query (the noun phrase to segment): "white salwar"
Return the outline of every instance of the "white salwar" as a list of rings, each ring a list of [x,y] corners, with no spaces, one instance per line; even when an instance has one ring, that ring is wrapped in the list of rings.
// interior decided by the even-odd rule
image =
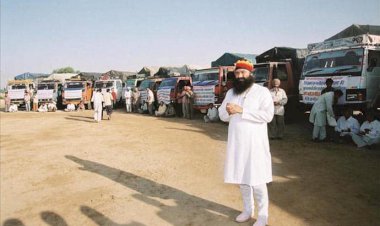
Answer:
[[[96,122],[100,122],[102,119],[103,104],[102,103],[104,102],[104,98],[101,92],[95,92],[93,96],[91,101],[93,102],[94,110],[94,119]]]
[[[227,153],[225,164],[224,179],[225,183],[229,183],[240,184],[244,207],[244,212],[235,219],[240,222],[247,217],[251,218],[253,203],[252,193],[262,195],[255,195],[259,210],[259,218],[266,222],[268,215],[268,196],[266,184],[272,181],[272,175],[271,158],[267,130],[267,123],[272,120],[274,113],[274,107],[272,98],[268,89],[259,85],[253,84],[247,91],[239,95],[234,94],[233,89],[228,91],[222,104],[219,108],[219,116],[222,121],[229,122],[228,132]],[[243,112],[229,115],[226,109],[227,103],[233,103],[242,107]],[[253,192],[249,191],[253,188]]]

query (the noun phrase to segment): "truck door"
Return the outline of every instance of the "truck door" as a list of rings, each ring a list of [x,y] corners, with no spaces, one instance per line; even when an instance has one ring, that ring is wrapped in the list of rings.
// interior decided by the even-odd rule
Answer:
[[[289,77],[288,73],[289,73],[287,69],[286,64],[278,64],[276,65],[278,66],[274,65],[273,70],[273,79],[277,78],[278,79],[282,82],[281,83],[280,87],[285,90],[286,94],[287,93],[289,92],[289,88],[291,88],[288,83],[289,79]],[[272,87],[272,83],[271,85],[268,87]],[[270,82],[272,82],[271,80]]]
[[[367,76],[366,80],[367,96],[367,100],[374,101],[375,101],[376,96],[379,91],[380,87],[380,51],[373,50],[369,50],[368,53],[368,67],[366,71]]]

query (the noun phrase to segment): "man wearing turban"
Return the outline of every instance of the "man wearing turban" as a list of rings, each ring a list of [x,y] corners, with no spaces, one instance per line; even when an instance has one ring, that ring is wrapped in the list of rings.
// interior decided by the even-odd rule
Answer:
[[[243,212],[235,218],[237,222],[244,222],[250,220],[254,211],[254,199],[257,203],[258,209],[258,216],[254,226],[266,226],[268,219],[268,207],[269,203],[267,187],[266,184],[272,181],[271,155],[269,149],[269,144],[267,130],[267,124],[272,120],[274,113],[274,104],[270,93],[267,88],[254,84],[253,70],[253,66],[249,61],[243,60],[238,60],[235,65],[233,88],[228,91],[222,104],[219,108],[219,116],[222,121],[229,122],[228,133],[227,151],[225,163],[224,179],[226,183],[239,184],[243,201]]]

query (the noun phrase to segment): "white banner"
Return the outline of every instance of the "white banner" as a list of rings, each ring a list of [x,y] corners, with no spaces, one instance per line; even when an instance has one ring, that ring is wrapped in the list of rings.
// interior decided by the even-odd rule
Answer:
[[[193,89],[195,95],[194,104],[195,105],[206,105],[210,103],[215,103],[215,86],[194,86]]]
[[[159,102],[163,101],[165,104],[169,104],[170,102],[170,96],[171,88],[167,89],[161,89],[157,91],[157,96],[158,102]]]
[[[303,90],[304,88],[303,101],[305,103],[310,104],[314,104],[318,98],[321,94],[321,92],[326,86],[325,82],[327,81],[325,80],[332,77],[306,77],[304,81]],[[334,80],[333,86],[334,88],[339,89],[343,92],[343,96],[340,98],[338,104],[344,104],[345,100],[347,84],[347,76],[335,76],[331,78]]]
[[[53,97],[53,90],[37,90],[37,93],[38,99],[52,99]]]
[[[82,97],[82,89],[77,89],[79,90],[65,90],[64,94],[64,98],[67,100],[68,99],[81,99]]]
[[[10,89],[12,90],[8,90],[8,94],[11,100],[14,99],[24,99],[25,89]]]
[[[141,91],[140,92],[140,98],[141,104],[142,104],[147,101],[147,90],[143,90]]]

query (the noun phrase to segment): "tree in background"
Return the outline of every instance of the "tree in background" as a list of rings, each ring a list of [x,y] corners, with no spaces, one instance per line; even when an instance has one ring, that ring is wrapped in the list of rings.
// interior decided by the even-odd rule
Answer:
[[[72,67],[63,67],[65,68],[61,68],[53,70],[53,73],[80,73],[80,72],[79,70],[75,71]]]

